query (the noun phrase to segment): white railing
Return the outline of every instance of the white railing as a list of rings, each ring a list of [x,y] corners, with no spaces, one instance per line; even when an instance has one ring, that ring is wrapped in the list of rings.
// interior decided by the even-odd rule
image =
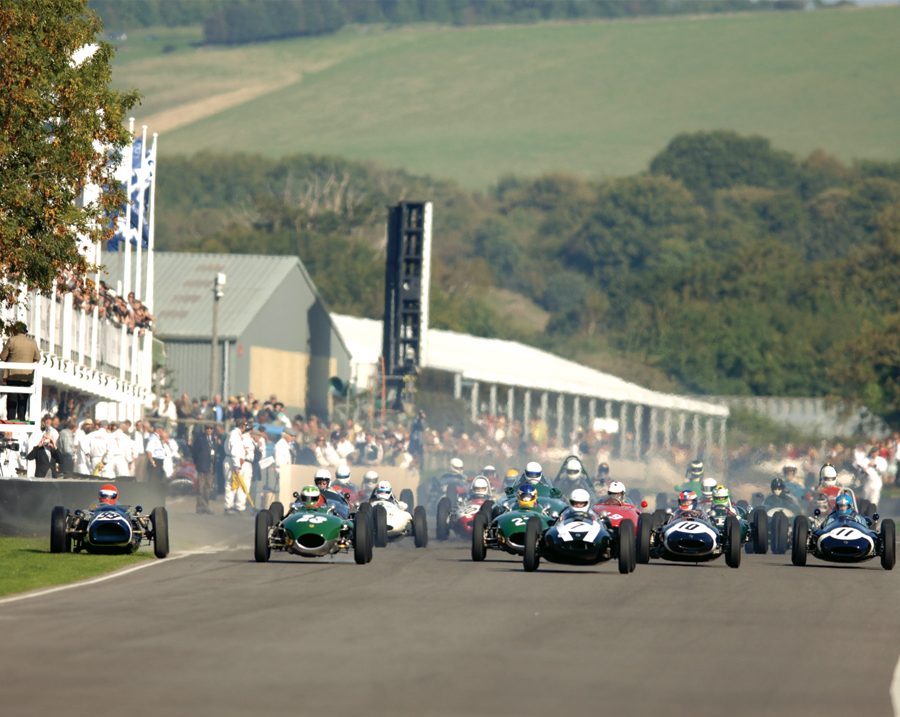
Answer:
[[[32,386],[20,386],[0,385],[0,396],[7,397],[12,394],[26,394],[30,396],[27,418],[30,424],[10,423],[0,425],[0,433],[32,433],[40,423],[41,411],[41,403],[43,376],[43,366],[39,363],[0,362],[0,374],[9,369],[34,371]],[[7,401],[6,420],[12,419]]]

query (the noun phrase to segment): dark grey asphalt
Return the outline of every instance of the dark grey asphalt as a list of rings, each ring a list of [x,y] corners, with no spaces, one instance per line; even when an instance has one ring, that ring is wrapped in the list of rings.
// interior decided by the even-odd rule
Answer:
[[[811,559],[807,569],[792,568],[786,556],[746,556],[739,571],[718,562],[699,567],[655,562],[623,577],[611,563],[592,569],[543,566],[539,572],[526,575],[513,557],[491,552],[486,563],[472,564],[464,543],[432,544],[423,551],[398,543],[376,552],[372,564],[358,567],[345,555],[332,562],[277,557],[269,565],[252,563],[249,549],[181,558],[103,583],[0,606],[2,715],[59,714],[73,706],[77,714],[180,715],[274,715],[284,711],[299,715],[555,715],[617,711],[623,714],[721,715],[892,715],[889,686],[900,649],[900,570],[885,573],[876,562],[850,568],[830,567]]]

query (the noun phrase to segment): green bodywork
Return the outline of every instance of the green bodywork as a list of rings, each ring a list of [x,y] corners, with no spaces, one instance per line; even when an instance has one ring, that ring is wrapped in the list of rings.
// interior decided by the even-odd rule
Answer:
[[[302,535],[312,533],[318,534],[327,542],[336,541],[340,535],[342,527],[349,526],[352,530],[353,522],[342,518],[322,508],[310,510],[304,509],[291,514],[285,518],[282,525],[285,531],[289,533],[293,540],[297,540]]]
[[[560,491],[546,483],[541,482],[536,485],[538,498],[538,504],[556,517],[560,512],[566,508],[568,504],[562,497]],[[503,505],[510,511],[515,511],[519,510],[517,507],[516,493],[517,486],[506,489],[507,499],[503,501]]]

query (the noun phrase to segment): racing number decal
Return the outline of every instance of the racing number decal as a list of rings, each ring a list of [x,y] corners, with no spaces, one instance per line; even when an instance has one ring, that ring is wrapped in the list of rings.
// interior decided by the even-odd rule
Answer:
[[[311,514],[305,514],[300,516],[298,520],[301,522],[305,522],[311,524],[320,524],[328,521],[326,516]]]
[[[612,520],[622,520],[623,518],[624,517],[620,514],[615,513],[617,514],[610,514],[608,517]]]
[[[526,524],[527,520],[526,518],[518,517],[516,517],[510,522],[517,527],[522,527]]]
[[[97,515],[97,519],[104,520],[119,520],[123,517],[119,513],[110,511],[111,512],[104,512]]]

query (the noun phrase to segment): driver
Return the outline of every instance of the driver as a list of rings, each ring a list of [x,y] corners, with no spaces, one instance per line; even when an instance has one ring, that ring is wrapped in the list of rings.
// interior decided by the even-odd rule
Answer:
[[[712,491],[712,509],[716,512],[720,513],[724,512],[730,515],[737,515],[732,502],[729,489],[721,484],[717,484]]]
[[[602,502],[603,504],[610,505],[624,505],[629,504],[626,498],[626,489],[624,483],[617,481],[613,481],[608,485],[607,496]]]
[[[764,500],[762,505],[766,508],[785,508],[797,513],[801,512],[801,507],[794,497],[785,491],[785,481],[782,477],[777,477],[772,480],[770,486],[771,492]]]
[[[454,474],[461,477],[464,477],[464,464],[461,458],[455,457],[450,460],[450,474]]]
[[[563,471],[560,476],[560,485],[556,486],[563,492],[570,492],[575,489],[580,488],[588,488],[583,467],[579,459],[572,457],[566,463]]]
[[[711,477],[703,477],[701,481],[701,494],[699,500],[699,504],[705,509],[710,509],[713,505],[713,492],[717,484],[715,479]]]
[[[532,461],[526,464],[525,470],[519,481],[519,485],[523,485],[526,483],[536,486],[542,482],[543,476],[542,466],[538,462]]]
[[[836,497],[833,511],[830,514],[829,518],[833,517],[854,520],[859,520],[858,515],[853,507],[853,501],[850,495],[842,493]]]
[[[538,496],[536,486],[530,483],[524,483],[518,486],[516,493],[516,505],[519,510],[542,511],[537,501]]]
[[[503,483],[503,489],[514,487],[518,481],[520,474],[517,468],[510,468],[506,471]]]
[[[334,489],[344,493],[352,493],[356,492],[356,486],[351,482],[350,477],[351,474],[349,466],[345,463],[341,463],[337,468],[335,474],[335,482]]]
[[[343,494],[330,489],[331,479],[331,474],[326,468],[318,468],[314,476],[314,483],[321,496],[327,503],[330,508],[341,517],[345,519],[349,517],[349,507]]]
[[[405,502],[397,500],[393,493],[392,485],[387,479],[379,481],[370,498],[371,501],[381,501],[388,502],[396,506],[401,510],[406,511],[408,506]]]
[[[683,490],[678,495],[678,505],[676,513],[680,517],[702,517],[702,511],[698,510],[696,506],[697,500],[697,494],[692,490]]]
[[[491,465],[485,465],[481,471],[480,475],[487,479],[492,488],[492,490],[501,488],[500,480],[495,466]]]
[[[305,510],[317,510],[330,507],[318,487],[314,485],[306,485],[301,491],[299,497],[300,506]]]
[[[98,502],[102,505],[114,506],[117,504],[118,494],[116,486],[112,484],[106,484],[101,486],[98,493]]]
[[[559,522],[576,516],[582,519],[593,519],[597,516],[591,511],[590,504],[590,495],[588,491],[582,488],[577,488],[570,493],[569,498],[569,506],[562,511],[559,516]]]
[[[816,500],[821,506],[826,500],[829,507],[834,506],[836,498],[840,494],[841,489],[837,482],[837,473],[835,468],[832,464],[828,463],[822,466],[819,473],[819,484],[816,490],[817,496]]]
[[[468,497],[473,500],[478,499],[485,500],[491,497],[491,487],[489,482],[486,477],[479,475],[474,478],[471,484]]]

